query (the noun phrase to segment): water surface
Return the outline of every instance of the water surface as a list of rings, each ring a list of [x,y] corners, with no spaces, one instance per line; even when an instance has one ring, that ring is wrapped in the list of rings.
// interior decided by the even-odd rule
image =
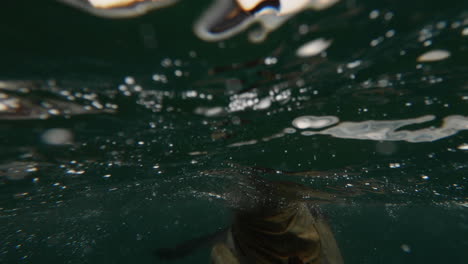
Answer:
[[[303,187],[293,191],[294,199],[320,205],[329,222],[346,263],[464,263],[468,257],[467,192],[468,66],[468,5],[462,1],[344,1],[327,10],[301,12],[269,35],[264,42],[252,44],[244,32],[220,42],[205,42],[193,34],[193,24],[212,2],[208,1],[187,1],[134,18],[114,20],[95,17],[54,1],[16,1],[1,8],[0,119],[0,263],[210,263],[210,244],[194,248],[185,258],[166,260],[153,256],[155,248],[168,248],[228,227],[236,210],[249,208],[258,195],[247,178],[256,177],[265,181],[293,182]],[[319,202],[317,192],[329,194],[335,198]]]

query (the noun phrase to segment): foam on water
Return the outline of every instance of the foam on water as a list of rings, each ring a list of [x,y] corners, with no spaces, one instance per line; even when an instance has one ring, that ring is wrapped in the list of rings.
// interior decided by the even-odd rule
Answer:
[[[360,122],[343,122],[331,128],[320,131],[304,131],[300,133],[305,136],[310,136],[319,134],[324,135],[330,135],[334,137],[369,140],[388,141],[405,141],[415,143],[436,141],[454,135],[463,130],[468,130],[468,117],[456,115],[444,117],[442,126],[439,128],[428,128],[413,130],[397,130],[403,127],[414,124],[418,124],[434,120],[436,116],[425,116],[413,119],[399,120],[390,120],[380,121],[372,120]]]

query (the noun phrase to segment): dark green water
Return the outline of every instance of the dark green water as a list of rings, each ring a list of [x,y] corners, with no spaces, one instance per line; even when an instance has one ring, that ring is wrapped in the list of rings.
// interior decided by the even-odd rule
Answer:
[[[291,19],[260,44],[249,43],[245,33],[219,43],[203,42],[192,33],[192,24],[211,1],[189,1],[133,19],[109,20],[94,17],[53,1],[30,1],[3,2],[0,11],[0,91],[25,103],[25,107],[14,118],[0,112],[0,263],[209,263],[210,246],[203,246],[192,251],[187,257],[166,262],[151,255],[154,249],[172,246],[229,226],[233,209],[245,206],[245,198],[232,199],[232,190],[244,189],[243,175],[255,174],[266,179],[296,182],[312,189],[341,194],[343,198],[323,205],[346,263],[466,263],[468,256],[467,130],[468,126],[468,3],[460,1],[345,1],[328,10],[320,12],[306,11]],[[296,57],[296,51],[302,44],[318,38],[334,40],[325,54],[307,58]],[[303,129],[293,127],[292,121],[301,116],[334,117],[340,121],[328,127]],[[448,59],[420,64],[416,58],[432,49],[451,52]],[[55,127],[67,136],[65,144],[53,145],[47,138]],[[59,113],[48,111],[50,104],[57,106]],[[66,109],[75,109],[70,114],[62,114]],[[34,117],[27,106],[39,113]]]

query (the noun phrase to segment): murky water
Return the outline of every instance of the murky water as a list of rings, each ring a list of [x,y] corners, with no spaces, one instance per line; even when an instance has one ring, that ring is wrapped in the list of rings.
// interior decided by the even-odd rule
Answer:
[[[465,263],[468,256],[467,135],[468,125],[468,5],[462,1],[341,1],[323,10],[314,6],[296,13],[266,18],[286,11],[286,4],[240,9],[230,4],[237,16],[228,16],[211,5],[217,1],[170,1],[134,10],[147,10],[131,18],[118,19],[108,10],[89,13],[90,5],[69,5],[52,1],[7,3],[1,10],[0,119],[0,263],[209,263],[211,250],[224,257],[223,239],[227,231],[248,256],[248,242],[264,235],[247,236],[252,225],[257,232],[274,233],[267,223],[257,224],[258,212],[267,212],[272,220],[291,214],[297,223],[313,222],[314,229],[305,224],[290,225],[293,234],[310,239],[293,248],[312,258],[317,241],[321,241],[321,257],[338,264],[340,254],[345,263]],[[267,249],[271,257],[280,255],[276,243]],[[302,263],[290,256],[289,263]]]

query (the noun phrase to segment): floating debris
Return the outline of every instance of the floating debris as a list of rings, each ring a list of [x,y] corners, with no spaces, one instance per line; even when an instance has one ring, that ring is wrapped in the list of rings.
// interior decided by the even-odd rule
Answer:
[[[443,60],[448,58],[452,55],[451,54],[449,51],[443,50],[434,50],[427,52],[418,57],[417,60],[419,62],[433,62]]]

